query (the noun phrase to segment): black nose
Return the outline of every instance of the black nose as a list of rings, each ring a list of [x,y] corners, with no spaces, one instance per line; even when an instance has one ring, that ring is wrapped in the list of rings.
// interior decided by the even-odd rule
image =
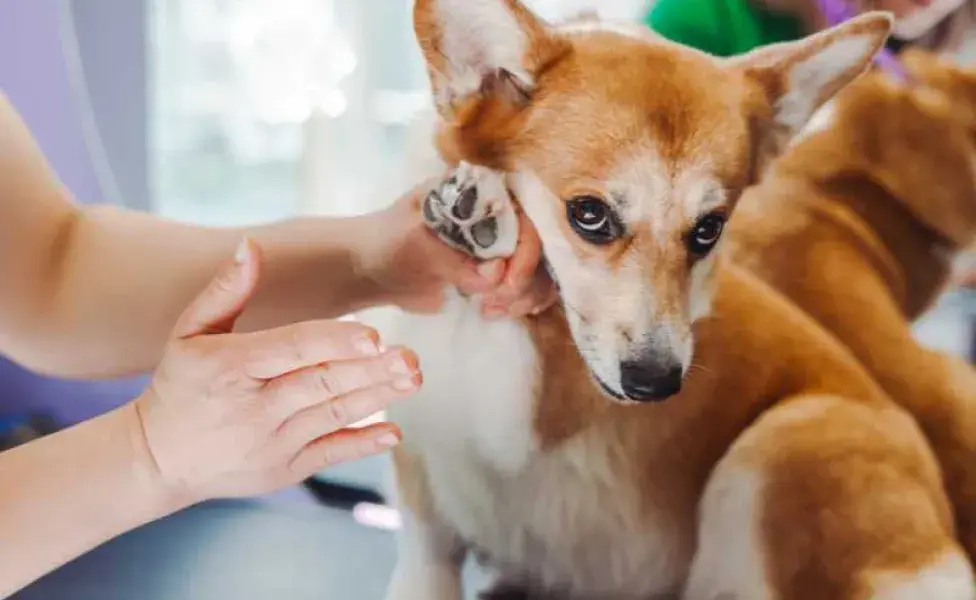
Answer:
[[[629,399],[645,402],[663,400],[679,392],[682,386],[683,372],[681,366],[661,365],[652,363],[632,361],[621,363],[621,389]]]

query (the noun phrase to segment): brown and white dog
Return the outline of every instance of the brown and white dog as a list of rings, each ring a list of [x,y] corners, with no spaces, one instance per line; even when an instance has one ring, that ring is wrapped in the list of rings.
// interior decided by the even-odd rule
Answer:
[[[761,184],[745,193],[729,226],[729,242],[724,248],[737,264],[743,265],[802,307],[848,346],[892,398],[911,413],[923,428],[942,466],[950,499],[955,507],[959,538],[972,560],[976,558],[976,370],[963,359],[927,349],[916,342],[910,326],[944,288],[958,255],[976,240],[976,72],[962,70],[919,51],[907,51],[903,59],[911,81],[902,84],[879,72],[865,76],[844,90],[830,111],[824,112],[824,121],[771,168]]]
[[[976,598],[971,567],[957,540],[938,465],[914,419],[890,400],[844,346],[767,284],[713,252],[738,197],[820,106],[863,71],[886,37],[891,19],[874,13],[796,43],[769,47],[734,60],[722,60],[654,38],[642,28],[586,20],[555,26],[541,20],[515,0],[416,0],[415,27],[429,67],[437,108],[438,175],[446,164],[470,163],[447,193],[432,197],[427,214],[454,243],[485,256],[483,244],[512,242],[512,201],[481,194],[493,176],[515,196],[538,230],[562,301],[549,312],[521,321],[484,321],[474,300],[453,295],[442,313],[431,316],[402,315],[382,329],[385,340],[415,348],[426,371],[421,395],[390,410],[406,437],[394,456],[403,524],[388,600],[455,600],[461,597],[461,564],[473,551],[498,570],[499,588],[530,597],[634,599],[681,596],[690,600]]]

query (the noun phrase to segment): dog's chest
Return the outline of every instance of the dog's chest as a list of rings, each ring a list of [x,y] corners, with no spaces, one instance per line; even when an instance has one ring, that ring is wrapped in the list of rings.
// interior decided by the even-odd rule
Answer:
[[[568,598],[645,599],[661,593],[678,591],[690,557],[690,531],[661,512],[648,511],[647,502],[633,488],[633,482],[622,479],[610,467],[606,448],[584,438],[572,440],[559,450],[535,457],[516,475],[496,472],[479,457],[468,454],[444,454],[433,448],[426,453],[429,481],[438,511],[487,562],[509,579],[531,581],[549,591],[566,593]]]
[[[637,491],[649,486],[632,480],[633,468],[620,458],[620,449],[594,431],[581,433],[555,450],[539,451],[533,427],[536,382],[539,375],[536,351],[524,328],[513,322],[484,322],[466,301],[453,300],[449,310],[435,317],[400,316],[394,329],[383,329],[384,335],[417,350],[426,377],[422,393],[391,410],[412,449],[424,455],[432,497],[441,517],[508,576],[528,576],[548,587],[571,589],[574,597],[644,598],[679,587],[691,550],[689,524],[676,522],[660,511],[649,510],[650,502]]]

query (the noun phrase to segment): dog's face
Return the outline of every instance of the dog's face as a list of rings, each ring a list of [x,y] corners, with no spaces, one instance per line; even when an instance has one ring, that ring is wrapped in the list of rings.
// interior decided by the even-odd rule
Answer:
[[[556,26],[543,21],[515,0],[416,0],[415,17],[418,38],[427,60],[441,121],[439,146],[449,160],[461,159],[508,172],[511,189],[539,231],[551,271],[558,284],[574,340],[596,380],[612,398],[639,401],[663,399],[677,392],[693,357],[692,324],[709,311],[716,246],[739,194],[827,99],[862,72],[886,38],[891,19],[876,13],[797,43],[770,47],[733,60],[721,60],[659,39],[639,25],[602,23],[590,17]]]

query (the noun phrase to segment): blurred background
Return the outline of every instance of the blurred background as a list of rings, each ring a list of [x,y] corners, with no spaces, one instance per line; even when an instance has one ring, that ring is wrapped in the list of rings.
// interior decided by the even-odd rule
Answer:
[[[113,203],[184,221],[213,225],[255,224],[303,214],[348,214],[378,208],[399,193],[384,174],[394,173],[404,156],[405,123],[427,103],[426,80],[410,25],[410,0],[22,0],[0,3],[0,86],[28,123],[60,177],[82,202]],[[316,485],[257,500],[202,506],[124,537],[71,564],[16,597],[22,599],[207,598],[380,598],[393,561],[392,529],[397,516],[380,505],[389,473],[384,459],[354,463],[322,474]],[[47,380],[0,361],[0,421],[31,411],[49,414],[60,427],[96,415],[135,396],[143,380],[84,383]],[[956,293],[918,325],[923,342],[960,354],[970,351],[972,301]],[[646,0],[535,0],[527,3],[550,18],[588,7],[610,17],[637,18],[649,8]]]

